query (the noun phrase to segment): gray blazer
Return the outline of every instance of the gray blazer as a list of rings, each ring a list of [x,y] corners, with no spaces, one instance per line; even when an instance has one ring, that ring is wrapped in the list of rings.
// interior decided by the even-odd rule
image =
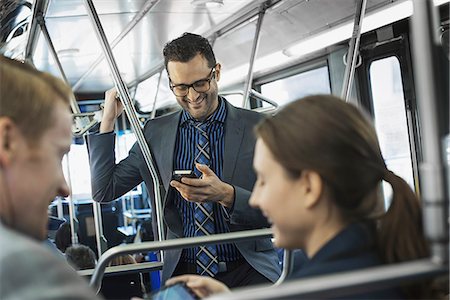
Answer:
[[[260,114],[232,106],[225,100],[227,111],[227,115],[225,123],[225,142],[223,169],[223,181],[233,185],[235,189],[235,199],[233,211],[230,216],[229,225],[231,231],[249,230],[268,226],[267,221],[259,211],[250,207],[248,201],[256,178],[252,165],[255,140],[252,127],[262,118]],[[114,134],[95,134],[88,137],[92,184],[92,191],[94,200],[100,202],[107,202],[118,198],[143,181],[145,182],[150,195],[153,195],[153,186],[151,177],[137,143],[130,151],[129,156],[115,165],[114,144]],[[182,237],[182,221],[174,202],[175,190],[169,186],[173,170],[174,153],[179,121],[181,116],[181,110],[169,115],[151,120],[144,126],[144,134],[149,145],[163,184],[165,195],[163,206],[167,240]],[[276,281],[280,274],[278,257],[269,238],[260,240],[236,243],[237,248],[250,265],[266,277],[272,281]],[[182,249],[165,251],[165,262],[163,268],[163,282],[170,277],[179,261]]]

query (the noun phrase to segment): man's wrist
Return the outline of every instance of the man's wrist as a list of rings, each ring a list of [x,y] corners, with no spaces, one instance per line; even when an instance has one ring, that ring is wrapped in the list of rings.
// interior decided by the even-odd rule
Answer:
[[[224,186],[225,192],[225,196],[221,202],[220,200],[220,204],[227,208],[231,208],[233,206],[235,194],[233,186],[227,183],[226,182]]]

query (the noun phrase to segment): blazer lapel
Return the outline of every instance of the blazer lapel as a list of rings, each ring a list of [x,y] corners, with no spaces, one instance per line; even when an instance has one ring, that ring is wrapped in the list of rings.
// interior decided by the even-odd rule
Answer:
[[[243,132],[242,123],[238,115],[237,109],[226,101],[223,97],[222,100],[226,103],[227,111],[227,115],[225,123],[224,157],[223,160],[223,181],[229,183],[230,183],[233,176],[236,165],[238,154],[239,154],[243,136]]]

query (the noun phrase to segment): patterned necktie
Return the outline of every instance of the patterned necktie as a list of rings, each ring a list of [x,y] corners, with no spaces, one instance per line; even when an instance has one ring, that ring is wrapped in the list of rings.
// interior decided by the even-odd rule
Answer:
[[[207,202],[203,203],[195,203],[195,208],[194,215],[196,227],[195,236],[201,236],[210,235],[215,233],[215,227],[213,211],[214,202]],[[210,245],[206,246],[201,246],[197,247],[196,256],[197,273],[201,275],[208,275],[212,277],[218,272],[218,268],[217,249],[215,245]],[[194,125],[200,134],[196,148],[196,153],[195,162],[209,166],[211,161],[210,154],[210,150],[209,137],[207,132],[208,122],[204,123],[197,122]],[[194,167],[194,172],[199,178],[202,174],[198,169]]]

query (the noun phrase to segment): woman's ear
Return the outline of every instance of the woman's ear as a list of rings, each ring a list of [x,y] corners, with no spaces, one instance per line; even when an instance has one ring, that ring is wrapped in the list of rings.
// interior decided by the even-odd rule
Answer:
[[[303,196],[303,201],[305,208],[309,209],[313,207],[318,203],[321,198],[323,190],[323,180],[317,172],[309,170],[303,170],[300,178],[304,195]]]
[[[18,132],[17,128],[10,118],[4,117],[0,117],[0,167],[6,166],[10,164],[12,160],[14,152],[14,149],[16,142]]]

